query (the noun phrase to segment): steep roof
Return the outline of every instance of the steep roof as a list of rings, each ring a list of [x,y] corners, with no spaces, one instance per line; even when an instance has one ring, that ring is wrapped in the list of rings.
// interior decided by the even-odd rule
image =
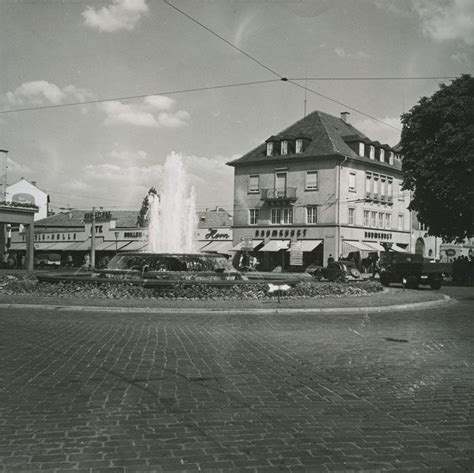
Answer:
[[[290,158],[300,158],[339,155],[368,163],[368,158],[361,157],[349,146],[348,142],[360,141],[367,143],[375,143],[352,125],[337,117],[316,110],[272,137],[277,141],[302,137],[309,138],[309,143],[302,153],[290,153],[286,155],[275,155],[270,158],[266,155],[266,145],[263,143],[237,160],[227,163],[232,166],[238,166],[242,164],[259,163],[271,159],[275,161],[286,161]],[[386,163],[377,163],[392,168],[397,167]],[[387,145],[381,145],[386,149],[394,149]]]
[[[198,228],[226,227],[230,227],[232,224],[232,216],[224,209],[213,210],[201,211],[197,212],[198,222]]]
[[[84,214],[90,212],[90,210],[71,210],[66,212],[62,212],[34,222],[36,227],[64,227],[75,228],[84,226]],[[123,228],[131,228],[136,227],[137,218],[139,212],[132,210],[115,210],[111,212],[112,216],[112,220],[116,220],[116,227]]]

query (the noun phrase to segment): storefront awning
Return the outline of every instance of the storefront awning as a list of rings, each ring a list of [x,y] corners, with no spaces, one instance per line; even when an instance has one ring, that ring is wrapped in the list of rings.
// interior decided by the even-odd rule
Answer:
[[[264,242],[262,241],[264,240],[254,239],[251,240],[252,248],[253,249],[254,249]],[[242,250],[242,246],[244,242],[240,242],[232,248],[231,251],[240,251]]]
[[[375,249],[367,244],[361,242],[355,241],[343,241],[343,250],[344,254],[356,251],[360,251],[371,252],[377,251]]]
[[[230,241],[212,241],[207,245],[203,247],[202,247],[200,251],[207,252],[220,253],[229,254],[232,249],[232,242]]]
[[[374,251],[385,251],[385,249],[383,246],[376,242],[364,242],[365,245],[373,248]]]
[[[131,241],[120,247],[119,248],[120,251],[140,251],[143,249],[145,249],[148,244],[147,242],[141,241]]]
[[[21,250],[26,250],[26,242],[15,242],[10,244],[10,250],[16,251]]]
[[[395,244],[394,243],[391,247],[391,250],[397,252],[406,253],[409,251]]]
[[[310,252],[312,251],[318,246],[322,243],[322,240],[300,240],[297,242],[301,242],[302,246],[302,251],[305,252]]]
[[[286,250],[288,249],[290,244],[290,240],[270,240],[267,244],[262,247],[259,251],[264,252],[277,252],[281,250]]]

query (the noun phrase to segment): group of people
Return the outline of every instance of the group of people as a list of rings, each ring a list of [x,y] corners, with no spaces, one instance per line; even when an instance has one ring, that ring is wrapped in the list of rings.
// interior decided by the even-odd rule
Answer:
[[[250,255],[246,252],[242,252],[242,253],[239,260],[239,269],[245,271],[253,271],[257,270],[257,265],[258,267],[259,262],[257,257],[253,255]]]
[[[454,259],[452,263],[452,281],[462,284],[472,285],[474,281],[474,259],[472,255],[470,257],[464,256],[460,256]]]

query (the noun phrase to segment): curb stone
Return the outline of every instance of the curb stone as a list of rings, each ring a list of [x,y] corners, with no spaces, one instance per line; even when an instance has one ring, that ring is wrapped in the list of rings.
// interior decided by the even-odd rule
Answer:
[[[446,303],[452,302],[451,296],[443,295],[442,299],[431,301],[418,302],[385,306],[350,307],[332,308],[246,308],[239,309],[237,308],[228,309],[206,308],[182,308],[118,307],[88,306],[69,306],[57,304],[0,304],[0,309],[21,309],[44,310],[52,310],[62,312],[85,312],[128,313],[165,314],[273,314],[284,314],[291,315],[295,314],[328,313],[371,313],[421,309],[437,307]]]

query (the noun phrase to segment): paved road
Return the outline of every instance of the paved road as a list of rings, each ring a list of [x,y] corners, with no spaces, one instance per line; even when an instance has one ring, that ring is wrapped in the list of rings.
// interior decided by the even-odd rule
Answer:
[[[380,471],[385,470],[468,471],[473,469],[472,407],[474,394],[472,289],[447,289],[461,301],[436,309],[404,313],[307,315],[166,315],[85,313],[11,310],[0,314],[0,468],[4,471],[99,471],[103,472],[190,471]]]

